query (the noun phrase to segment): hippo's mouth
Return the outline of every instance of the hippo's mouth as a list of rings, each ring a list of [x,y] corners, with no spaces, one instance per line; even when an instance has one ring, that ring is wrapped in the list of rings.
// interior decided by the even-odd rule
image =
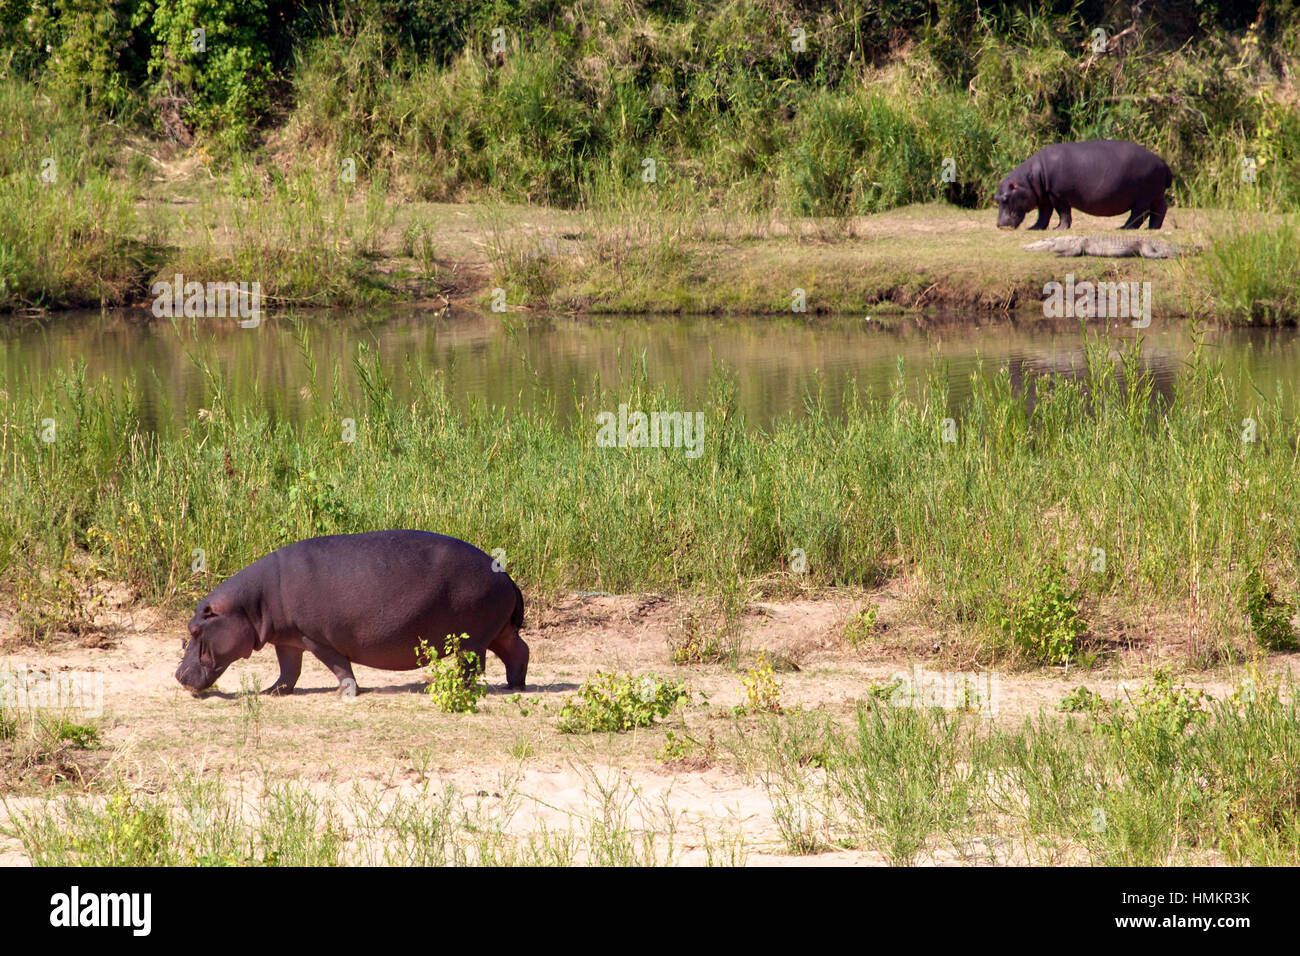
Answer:
[[[215,670],[210,670],[201,667],[197,669],[192,668],[186,669],[183,664],[175,673],[175,677],[180,684],[195,697],[202,697],[217,682],[227,668],[223,666]]]

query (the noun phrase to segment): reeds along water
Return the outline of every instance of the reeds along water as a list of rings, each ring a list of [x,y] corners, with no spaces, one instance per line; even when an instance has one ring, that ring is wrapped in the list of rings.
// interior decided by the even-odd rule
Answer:
[[[890,394],[872,398],[850,389],[836,414],[817,403],[759,430],[736,408],[734,379],[719,371],[697,409],[668,387],[642,383],[555,397],[576,409],[562,421],[551,404],[526,411],[454,403],[439,376],[423,379],[399,402],[373,352],[357,358],[366,393],[362,404],[320,386],[300,423],[272,420],[255,395],[236,404],[221,371],[196,354],[209,389],[206,407],[179,429],[159,434],[142,428],[132,383],[89,382],[75,369],[0,397],[5,429],[0,467],[0,544],[6,578],[26,594],[65,593],[71,581],[102,576],[127,582],[147,600],[186,603],[219,579],[286,542],[318,534],[398,527],[434,529],[507,554],[512,577],[541,593],[566,588],[736,595],[762,582],[778,590],[813,585],[870,586],[902,575],[917,584],[943,618],[968,630],[986,655],[1004,650],[1002,620],[1046,569],[1100,623],[1111,601],[1193,614],[1220,654],[1248,645],[1244,582],[1253,569],[1275,586],[1295,580],[1295,424],[1279,399],[1259,392],[1248,408],[1238,404],[1243,388],[1200,350],[1161,395],[1134,352],[1120,368],[1100,346],[1090,354],[1086,380],[1038,379],[1032,397],[1012,387],[1011,375],[973,376],[965,408],[954,410],[941,368],[918,398],[900,381]],[[599,442],[602,417],[623,405],[670,422],[677,412],[700,415],[699,448]],[[205,555],[206,574],[193,572],[196,548]],[[806,572],[794,571],[796,548],[806,556]]]

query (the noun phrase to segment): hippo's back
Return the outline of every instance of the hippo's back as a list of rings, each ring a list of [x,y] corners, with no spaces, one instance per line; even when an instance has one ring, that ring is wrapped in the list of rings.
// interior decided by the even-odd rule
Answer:
[[[493,560],[480,549],[453,537],[420,531],[393,530],[312,538],[283,547],[262,560],[275,563],[281,601],[290,618],[303,632],[350,634],[364,644],[395,638],[404,642],[408,633],[451,628],[480,631],[503,626],[521,601],[517,587],[504,571],[493,571]]]
[[[1143,146],[1127,141],[1101,139],[1069,143],[1050,144],[1033,155],[1050,164],[1065,164],[1117,182],[1157,175],[1166,179],[1165,188],[1173,181],[1171,171],[1163,159]]]

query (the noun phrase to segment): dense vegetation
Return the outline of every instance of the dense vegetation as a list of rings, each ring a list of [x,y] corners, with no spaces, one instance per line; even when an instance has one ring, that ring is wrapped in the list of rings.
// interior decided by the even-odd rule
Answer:
[[[1300,45],[1300,26],[1293,1],[1156,6],[1134,22],[1126,5],[1092,2],[1005,3],[748,0],[718,3],[668,2],[525,3],[519,0],[368,0],[331,4],[276,0],[21,0],[0,13],[0,55],[7,72],[129,124],[144,124],[186,142],[193,132],[216,149],[248,146],[287,112],[299,143],[400,173],[414,194],[431,199],[493,190],[509,197],[574,205],[595,178],[634,176],[647,156],[714,196],[740,191],[749,200],[817,214],[873,210],[936,196],[943,158],[956,160],[955,199],[986,203],[1000,170],[1046,140],[1111,136],[1138,139],[1165,155],[1180,172],[1181,191],[1235,188],[1240,156],[1253,156],[1267,183],[1292,208],[1299,194],[1300,118],[1275,82]],[[1115,37],[1104,53],[1092,47],[1097,29]]]
[[[652,176],[656,191],[714,208],[839,217],[938,199],[984,207],[1002,173],[1044,142],[1095,137],[1132,138],[1163,154],[1176,171],[1175,203],[1280,210],[1300,205],[1300,118],[1286,74],[1294,74],[1300,27],[1294,0],[1154,6],[1135,20],[1128,6],[1097,2],[1000,3],[759,0],[571,3],[512,0],[355,0],[331,4],[286,0],[14,0],[0,7],[0,95],[7,121],[0,135],[0,307],[129,301],[144,289],[166,251],[130,203],[156,156],[191,148],[239,195],[256,196],[286,179],[336,182],[345,162],[355,163],[358,190],[378,185],[396,198],[522,201],[591,209],[618,203],[628,188]],[[1243,162],[1253,162],[1255,182],[1242,182]],[[350,262],[330,262],[328,271],[347,275]],[[249,246],[239,252],[258,261],[266,249]],[[354,288],[330,302],[365,298]]]
[[[1157,611],[1185,620],[1189,661],[1200,664],[1295,646],[1285,595],[1295,594],[1300,498],[1295,492],[1295,430],[1280,399],[1260,394],[1256,408],[1235,407],[1242,388],[1200,356],[1166,399],[1135,360],[1118,376],[1100,347],[1087,387],[1063,382],[1032,395],[1013,393],[1008,376],[973,381],[974,395],[963,413],[951,409],[941,377],[921,401],[910,400],[902,383],[891,396],[850,395],[843,417],[818,408],[758,432],[736,410],[734,381],[720,374],[705,405],[698,456],[683,448],[602,447],[597,413],[619,407],[689,412],[676,394],[637,387],[575,394],[576,412],[565,425],[552,411],[456,410],[441,380],[413,375],[410,401],[394,401],[388,372],[369,351],[357,357],[365,397],[361,404],[313,379],[309,412],[300,426],[271,421],[255,401],[234,405],[222,372],[197,354],[209,392],[203,411],[178,432],[154,433],[141,426],[131,384],[91,383],[76,373],[0,396],[6,451],[0,462],[0,577],[9,582],[28,636],[81,628],[95,612],[90,585],[99,578],[127,582],[145,601],[183,606],[270,549],[313,535],[395,527],[435,528],[505,554],[511,574],[535,597],[569,589],[681,592],[719,599],[731,614],[761,593],[792,593],[827,585],[869,586],[904,577],[918,586],[922,612],[977,658],[1086,662]]]

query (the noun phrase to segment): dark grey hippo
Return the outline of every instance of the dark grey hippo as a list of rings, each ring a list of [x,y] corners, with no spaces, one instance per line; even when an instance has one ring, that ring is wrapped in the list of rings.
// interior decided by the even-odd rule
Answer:
[[[1006,229],[1016,229],[1030,210],[1037,209],[1038,219],[1029,229],[1045,229],[1054,210],[1060,215],[1058,230],[1071,227],[1071,210],[1075,208],[1093,216],[1114,216],[1129,212],[1128,220],[1119,228],[1138,228],[1147,217],[1150,229],[1160,229],[1167,210],[1165,193],[1172,183],[1172,174],[1165,161],[1140,145],[1125,141],[1095,140],[1083,142],[1048,145],[1011,171],[1000,183],[994,196],[999,209],[997,226]]]
[[[290,694],[301,673],[303,651],[310,651],[337,676],[342,697],[354,697],[357,691],[352,663],[391,671],[417,668],[416,648],[421,637],[443,654],[447,635],[469,634],[461,649],[477,652],[480,669],[488,649],[504,662],[509,687],[524,687],[530,650],[517,632],[523,625],[523,595],[505,571],[493,571],[493,559],[472,545],[451,537],[419,531],[391,530],[314,538],[290,544],[253,563],[219,585],[201,601],[188,625],[190,638],[175,676],[192,693],[210,688],[230,664],[271,643],[276,649],[281,675],[265,693]]]

